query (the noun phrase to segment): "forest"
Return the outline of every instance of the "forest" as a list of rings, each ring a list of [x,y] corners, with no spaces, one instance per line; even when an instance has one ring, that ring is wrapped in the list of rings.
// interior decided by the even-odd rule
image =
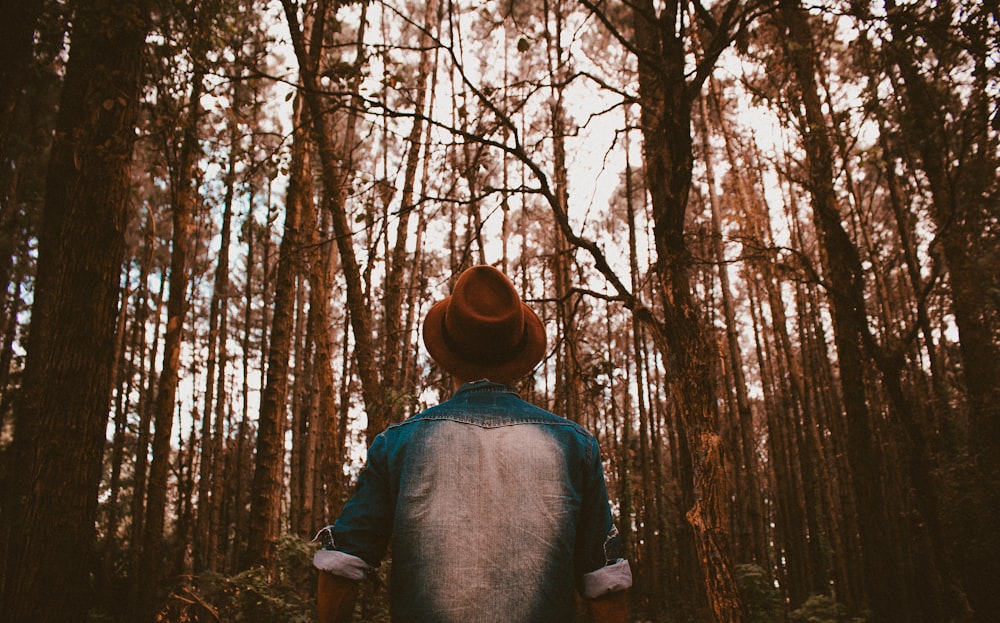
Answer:
[[[3,0],[0,14],[0,618],[12,622],[315,621],[314,535],[337,517],[376,434],[452,394],[451,380],[429,359],[420,339],[421,319],[467,266],[489,263],[505,272],[546,325],[549,349],[536,371],[517,386],[523,398],[586,426],[601,444],[609,494],[633,573],[630,620],[654,623],[975,623],[1000,620],[1000,10],[995,0],[89,0]],[[363,589],[354,620],[385,621],[389,561]]]

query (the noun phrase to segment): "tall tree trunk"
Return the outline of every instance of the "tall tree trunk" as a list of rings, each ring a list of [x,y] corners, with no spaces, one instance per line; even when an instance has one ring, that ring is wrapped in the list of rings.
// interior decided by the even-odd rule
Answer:
[[[573,293],[573,269],[576,247],[570,244],[561,229],[553,227],[551,245],[553,251],[551,267],[559,333],[556,342],[556,358],[554,408],[558,413],[578,422],[582,416],[580,401],[582,394],[579,354],[580,337],[576,315],[582,302],[579,295]],[[543,18],[546,24],[545,33],[547,71],[551,85],[550,90],[549,119],[552,130],[552,147],[553,191],[561,213],[567,213],[570,203],[566,147],[566,111],[564,105],[564,91],[567,83],[565,49],[561,43],[564,23],[564,18],[561,0],[545,1]]]
[[[308,220],[315,211],[311,201],[306,200],[300,207],[300,231],[303,242],[302,255],[296,289],[295,317],[292,344],[295,362],[294,383],[291,387],[289,400],[291,411],[289,426],[291,436],[288,465],[288,508],[284,514],[287,518],[288,531],[292,534],[305,536],[310,527],[303,524],[311,514],[313,488],[311,482],[314,451],[313,435],[319,396],[314,368],[315,318],[310,302],[313,296],[312,288],[307,285],[308,259],[313,250],[309,246],[309,229],[316,226]]]
[[[330,213],[346,289],[347,301],[354,340],[354,354],[368,420],[367,437],[371,440],[388,425],[389,418],[382,395],[371,313],[366,301],[361,272],[353,244],[353,232],[348,221],[345,203],[348,182],[353,172],[351,153],[341,153],[332,140],[331,123],[320,94],[319,81],[319,44],[323,39],[323,25],[326,19],[327,2],[321,2],[316,15],[317,23],[313,25],[312,44],[308,47],[298,19],[297,7],[289,0],[282,1],[303,85],[302,96],[309,111],[310,127],[319,152],[321,177],[324,191],[323,204]],[[341,143],[348,152],[353,149],[358,108],[351,104],[345,124],[344,136]],[[364,59],[361,51],[365,18],[361,18],[362,29],[359,33],[355,77],[360,75],[360,65]]]
[[[728,355],[723,365],[730,371],[735,411],[728,416],[735,420],[731,426],[737,431],[737,486],[744,491],[761,491],[756,446],[755,430],[739,340],[739,333],[729,276],[729,264],[726,258],[723,233],[720,201],[715,189],[714,164],[709,139],[708,109],[705,105],[705,98],[699,98],[701,146],[702,156],[706,167],[709,205],[711,213],[712,249],[718,269],[723,313],[726,330],[726,351]],[[733,524],[733,529],[739,531],[734,544],[742,562],[753,562],[765,569],[768,558],[763,514],[760,495],[739,495],[740,512]]]
[[[0,286],[5,293],[12,276],[10,272],[16,247],[15,227],[17,210],[16,191],[19,168],[16,164],[21,150],[17,110],[26,105],[23,87],[30,77],[36,24],[44,5],[43,0],[22,0],[15,2],[4,2],[0,7],[0,58],[5,59],[0,65],[0,122]]]
[[[685,224],[692,173],[691,107],[700,84],[687,85],[684,42],[675,29],[682,18],[678,13],[684,4],[670,2],[659,12],[651,1],[638,2],[634,10],[635,37],[638,56],[641,123],[648,189],[651,199],[656,262],[655,269],[663,306],[663,320],[655,325],[654,335],[660,349],[669,358],[676,381],[680,430],[690,448],[691,480],[681,484],[688,489],[691,506],[686,515],[693,530],[711,615],[719,623],[734,623],[746,619],[734,578],[727,528],[730,524],[729,502],[733,489],[723,468],[723,452],[715,410],[715,354],[693,301],[690,275],[692,260],[685,239]]]
[[[430,0],[426,5],[419,46],[421,50],[415,83],[416,97],[414,104],[415,115],[406,143],[407,151],[399,213],[394,246],[388,259],[382,311],[384,325],[382,338],[383,378],[382,384],[387,395],[387,414],[392,422],[403,418],[408,383],[404,383],[406,359],[404,354],[410,347],[404,340],[410,335],[403,327],[405,293],[412,288],[412,273],[409,282],[404,288],[407,267],[416,273],[417,265],[406,261],[407,246],[410,239],[409,230],[410,218],[415,209],[414,198],[417,175],[423,148],[424,124],[423,120],[429,97],[433,99],[436,58],[431,49],[431,42],[437,30],[439,5],[438,0]]]
[[[423,259],[425,247],[424,242],[428,219],[422,210],[418,215],[418,221],[414,238],[414,243],[416,251],[412,260],[414,267],[411,276],[411,286],[408,291],[407,299],[404,306],[406,310],[406,317],[403,327],[403,336],[415,336],[414,328],[419,321],[420,305],[427,281],[426,270],[427,263]],[[412,398],[416,393],[415,386],[419,368],[421,362],[416,349],[407,347],[403,349],[401,364],[403,374],[400,385]],[[413,414],[419,404],[416,400],[411,399],[405,406],[405,411],[402,415],[403,419]],[[428,162],[425,158],[423,179],[427,179]]]
[[[196,452],[199,419],[196,406],[190,416],[191,426],[187,436],[186,447],[183,440],[183,433],[179,433],[179,442],[172,469],[177,475],[177,496],[174,526],[171,534],[172,538],[164,560],[166,569],[172,574],[191,573],[188,555],[188,546],[193,528],[195,504],[194,494],[195,490],[194,459]]]
[[[284,435],[287,422],[287,401],[294,315],[296,276],[301,268],[302,246],[300,228],[303,203],[311,200],[302,184],[303,158],[304,145],[295,147],[286,199],[284,231],[279,250],[273,309],[273,321],[268,349],[267,378],[262,395],[258,426],[254,472],[251,494],[252,503],[248,528],[249,544],[247,564],[263,566],[272,580],[277,572],[275,554],[279,533],[279,512],[283,484],[284,450]],[[296,119],[301,121],[301,114],[296,114]]]
[[[114,339],[129,201],[129,176],[141,77],[141,60],[149,17],[144,2],[77,2],[72,46],[60,108],[56,138],[50,160],[22,397],[16,413],[13,455],[20,474],[10,505],[4,504],[5,525],[12,526],[4,566],[0,610],[11,621],[38,622],[84,621],[91,603],[89,575],[92,568],[98,488],[101,477],[104,439],[111,398]]]
[[[344,486],[342,443],[339,427],[338,395],[334,377],[334,361],[335,335],[331,315],[331,298],[333,289],[331,266],[333,251],[329,238],[329,227],[327,218],[319,219],[314,201],[303,205],[303,231],[307,248],[307,276],[310,287],[309,311],[311,328],[315,349],[312,374],[318,398],[312,411],[307,438],[307,460],[304,487],[312,498],[310,509],[303,514],[303,522],[299,527],[301,534],[315,533],[339,508],[327,510],[327,502],[331,497],[338,498]],[[300,138],[309,145],[314,145],[304,129]],[[324,491],[336,492],[327,496]]]
[[[641,324],[632,313],[630,328],[632,343],[628,359],[633,360],[637,391],[636,402],[639,410],[640,436],[640,469],[643,498],[637,505],[635,501],[635,488],[633,470],[632,434],[634,426],[630,409],[625,408],[622,419],[622,445],[625,451],[621,453],[619,472],[619,491],[620,517],[618,523],[626,556],[630,559],[636,559],[635,553],[639,551],[639,538],[633,529],[633,519],[636,515],[638,505],[644,509],[643,517],[647,522],[652,519],[646,511],[646,496],[652,484],[648,478],[649,456],[646,445],[648,432],[646,419],[643,364],[646,357],[642,347]],[[633,292],[638,290],[641,277],[639,273],[635,206],[636,196],[633,186],[633,172],[630,157],[630,132],[625,133],[625,201],[628,236],[630,282]],[[641,585],[644,579],[647,586],[654,586],[655,576],[650,572],[645,579],[641,573],[637,573],[637,584]],[[629,126],[628,108],[625,108],[625,127]],[[625,387],[624,394],[629,395],[631,390]]]
[[[129,570],[131,579],[138,577],[141,560],[142,542],[145,525],[146,492],[148,483],[150,437],[156,384],[159,377],[156,369],[159,350],[162,312],[168,280],[161,272],[157,293],[152,305],[154,324],[150,353],[146,357],[146,321],[149,315],[149,304],[145,305],[137,315],[141,348],[140,390],[137,405],[139,419],[136,441],[135,462],[133,468],[133,492],[130,507],[132,522],[130,533]],[[138,592],[142,585],[132,579],[128,588],[128,607],[133,610],[137,608],[139,600]],[[158,242],[154,231],[147,237],[150,245]],[[154,228],[155,218],[151,218],[150,229]]]
[[[13,285],[13,291],[3,298],[5,303],[2,308],[2,332],[0,332],[0,375],[0,423],[4,420],[9,412],[8,406],[12,399],[12,394],[10,384],[15,341],[20,333],[21,325],[19,318],[25,306],[22,296],[26,274],[26,263],[22,261],[17,261],[10,280]],[[2,557],[2,550],[0,550],[0,557]],[[0,480],[1,486],[4,480]]]
[[[195,571],[214,568],[214,552],[212,545],[211,517],[215,502],[211,497],[215,489],[214,480],[218,477],[216,455],[220,450],[223,439],[214,433],[220,428],[217,422],[213,428],[213,416],[217,418],[222,409],[217,409],[214,400],[221,400],[221,396],[215,396],[215,390],[220,385],[219,380],[225,378],[226,370],[218,357],[219,350],[224,348],[226,337],[222,331],[225,327],[223,320],[226,310],[225,300],[228,296],[229,284],[229,255],[236,161],[235,146],[231,144],[220,235],[221,242],[216,265],[213,291],[209,311],[209,322],[202,430],[201,435],[201,453],[197,493],[198,497],[196,527],[194,534],[193,554]]]
[[[140,617],[150,621],[154,615],[159,585],[164,569],[163,539],[166,514],[169,470],[173,454],[171,445],[176,397],[180,374],[180,354],[183,337],[183,327],[187,310],[188,260],[191,241],[197,140],[197,126],[201,115],[200,98],[203,91],[203,74],[196,72],[192,79],[188,115],[183,121],[183,133],[179,159],[171,180],[172,192],[172,233],[166,331],[164,335],[163,358],[156,394],[153,421],[152,459],[149,473],[147,502],[138,577],[132,579],[140,585],[138,609],[145,614]]]
[[[328,254],[326,235],[320,234],[313,189],[311,156],[314,145],[309,137],[307,117],[299,108],[300,118],[293,138],[295,154],[290,174],[296,176],[301,199],[300,214],[303,261],[301,278],[309,283],[299,287],[299,323],[296,354],[298,368],[296,396],[302,404],[293,405],[289,520],[291,532],[302,536],[316,534],[314,506],[323,499],[316,495],[317,454],[322,440],[323,426],[321,408],[335,397],[329,354],[331,335],[329,324],[330,288],[325,259]],[[300,343],[303,327],[305,344]]]
[[[128,310],[131,293],[128,283],[128,269],[123,271],[123,284],[117,324],[115,332],[115,356],[111,376],[114,380],[115,395],[114,414],[114,429],[109,456],[110,468],[107,507],[107,518],[104,528],[104,537],[100,552],[101,560],[100,569],[94,574],[99,603],[108,604],[111,596],[111,586],[114,575],[113,562],[119,549],[118,538],[118,526],[121,514],[119,496],[121,491],[122,473],[125,451],[125,440],[127,421],[126,407],[128,391],[131,387],[132,373],[123,371],[125,360]]]
[[[210,571],[217,571],[220,556],[219,545],[224,491],[224,466],[223,453],[225,449],[225,425],[230,409],[227,395],[228,341],[228,285],[220,301],[218,332],[220,336],[217,355],[218,367],[215,408],[214,436],[212,462],[210,467],[211,481],[211,489],[209,496],[211,503],[205,548],[206,552],[205,556],[206,568]]]
[[[782,0],[780,14],[785,31],[785,50],[798,85],[804,117],[803,136],[808,168],[808,188],[811,195],[815,227],[819,236],[832,311],[840,381],[847,423],[847,451],[859,517],[859,526],[869,603],[879,621],[940,621],[943,615],[938,597],[943,591],[939,580],[928,590],[918,590],[895,534],[908,534],[911,529],[907,519],[898,519],[885,495],[890,476],[897,470],[881,460],[877,438],[885,434],[874,422],[866,395],[868,384],[865,344],[870,344],[864,296],[863,272],[857,250],[843,227],[833,182],[834,158],[816,80],[816,53],[808,19],[797,0]],[[925,560],[932,566],[921,570],[922,578],[940,578],[932,560]],[[897,408],[897,416],[909,416]]]

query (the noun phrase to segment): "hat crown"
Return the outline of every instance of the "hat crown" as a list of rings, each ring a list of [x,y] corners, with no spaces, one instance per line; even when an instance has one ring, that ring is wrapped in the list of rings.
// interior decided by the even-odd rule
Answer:
[[[468,359],[499,363],[507,356],[513,355],[521,345],[525,334],[523,306],[512,284],[501,272],[486,266],[477,266],[464,272],[456,284],[445,312],[444,323],[444,336],[456,352]]]
[[[450,373],[463,380],[486,378],[497,381],[510,381],[531,371],[544,354],[546,341],[544,326],[536,314],[524,304],[510,280],[500,271],[488,265],[470,267],[460,275],[450,296],[432,306],[424,321],[424,343],[433,359]]]

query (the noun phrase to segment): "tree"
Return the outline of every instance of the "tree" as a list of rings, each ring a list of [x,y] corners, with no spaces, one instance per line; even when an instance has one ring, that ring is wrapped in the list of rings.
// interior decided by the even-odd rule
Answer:
[[[798,93],[803,111],[802,130],[808,161],[807,186],[811,195],[815,226],[821,241],[834,321],[841,392],[847,421],[849,462],[852,468],[865,568],[866,585],[871,592],[871,603],[880,619],[897,614],[903,621],[910,617],[904,606],[904,589],[898,583],[903,581],[903,572],[889,547],[886,535],[891,521],[884,498],[881,494],[883,467],[874,446],[875,433],[866,397],[865,363],[862,340],[865,320],[861,262],[856,250],[843,227],[833,183],[833,156],[816,84],[815,49],[807,19],[797,2],[782,2],[779,15],[784,27],[785,49],[799,87]]]
[[[931,200],[931,213],[950,282],[951,306],[958,330],[969,421],[969,436],[976,472],[965,475],[968,482],[980,485],[973,497],[982,501],[981,509],[962,518],[977,522],[971,533],[983,535],[1000,519],[1000,382],[1000,306],[994,293],[998,292],[996,205],[1000,190],[996,100],[987,55],[995,53],[997,37],[997,11],[979,3],[958,3],[954,6],[909,7],[889,1],[885,16],[892,39],[885,42],[883,54],[897,74],[892,80],[899,99],[899,122],[905,133],[905,147],[912,152],[925,177]],[[978,618],[1000,608],[996,593],[982,583],[983,578],[997,575],[1000,546],[995,538],[976,537],[975,544],[961,550],[964,577]]]
[[[229,277],[230,264],[229,257],[235,189],[235,171],[238,158],[236,128],[232,126],[228,171],[226,176],[219,250],[209,314],[208,340],[201,447],[200,470],[198,481],[197,526],[194,536],[194,548],[195,569],[216,569],[219,524],[211,520],[222,504],[211,499],[219,493],[218,482],[222,476],[218,457],[223,439],[223,424],[226,410],[225,381],[227,356]],[[233,91],[234,109],[238,106],[235,87]]]
[[[0,110],[14,109],[0,124],[0,402],[4,492],[23,494],[19,461],[31,453],[29,471],[72,475],[73,525],[102,558],[93,585],[101,599],[92,616],[126,619],[124,591],[142,587],[145,613],[208,618],[297,584],[306,598],[309,536],[335,517],[370,437],[453,388],[419,346],[419,320],[460,269],[475,261],[503,267],[539,312],[551,337],[549,356],[520,388],[523,397],[583,423],[596,434],[636,581],[632,592],[635,617],[662,623],[784,616],[759,596],[773,585],[796,618],[821,596],[836,616],[862,616],[871,603],[883,618],[986,620],[995,609],[996,521],[996,325],[997,18],[992,3],[735,2],[352,2],[179,2],[157,5],[147,45],[153,47],[128,191],[138,212],[124,231],[123,272],[110,269],[114,256],[77,260],[97,237],[78,229],[72,246],[37,228],[58,92],[73,65],[96,19],[69,2],[4,3]],[[83,417],[66,409],[66,370],[85,368],[35,338],[59,332],[65,351],[86,328],[54,303],[52,274],[73,274],[74,264],[117,273],[117,343],[104,352],[118,363],[112,406],[88,412],[87,437],[58,429]],[[21,419],[22,380],[39,377],[42,361],[52,375],[59,416]],[[41,538],[12,515],[11,496],[0,507],[0,523],[12,555]],[[75,189],[101,181],[88,165],[107,153],[78,148],[67,183]],[[88,130],[58,135],[53,162],[66,162],[67,143],[90,144]],[[115,421],[102,468],[93,452],[111,410]],[[107,96],[88,108],[98,125],[118,108]],[[87,377],[101,387],[116,371],[87,364]],[[368,597],[363,618],[372,618],[385,591]],[[26,384],[26,406],[48,399]],[[86,313],[107,332],[111,314]],[[67,25],[75,28],[69,55],[62,48]],[[101,192],[123,193],[115,178]]]
[[[263,566],[271,578],[276,572],[275,549],[279,535],[279,512],[283,488],[284,440],[288,416],[287,402],[297,276],[302,270],[302,238],[300,230],[303,204],[312,200],[306,193],[312,188],[305,183],[304,152],[307,147],[299,142],[294,146],[291,167],[292,175],[286,199],[284,230],[280,246],[275,286],[274,305],[267,361],[267,381],[263,392],[259,417],[253,480],[251,491],[251,511],[248,528],[249,544],[247,564]]]
[[[415,190],[426,125],[423,119],[430,98],[434,94],[432,73],[436,70],[435,56],[431,50],[432,35],[436,29],[439,9],[437,0],[426,2],[423,25],[420,30],[419,39],[420,54],[416,78],[416,96],[413,102],[415,114],[406,142],[407,152],[401,192],[395,243],[386,260],[386,283],[384,288],[381,349],[383,361],[383,386],[398,389],[398,394],[387,396],[386,421],[374,425],[372,431],[385,426],[400,413],[405,394],[409,388],[405,382],[407,361],[403,354],[407,348],[404,337],[409,334],[404,330],[402,309],[406,290],[407,264],[407,244],[410,240],[409,229],[411,218],[415,211]]]
[[[652,212],[655,265],[662,317],[651,321],[659,348],[671,360],[678,390],[681,431],[691,451],[691,482],[682,482],[686,494],[687,518],[693,528],[710,608],[716,621],[742,621],[744,617],[728,552],[728,502],[731,486],[722,469],[724,447],[720,443],[714,403],[716,360],[708,341],[707,331],[692,299],[691,256],[684,236],[692,173],[692,107],[719,54],[725,49],[753,7],[740,7],[732,1],[716,8],[715,12],[696,11],[697,24],[708,33],[692,78],[686,78],[688,46],[684,3],[669,2],[660,10],[649,1],[637,3],[634,9],[634,53],[638,59],[639,100],[646,178]]]
[[[353,244],[353,233],[349,225],[345,203],[349,182],[354,172],[352,155],[356,138],[356,128],[359,111],[357,102],[351,101],[356,93],[364,62],[363,45],[366,20],[363,13],[360,21],[355,56],[352,63],[336,65],[328,69],[324,64],[323,43],[329,35],[326,26],[338,2],[321,1],[315,10],[308,40],[298,17],[298,6],[291,0],[281,0],[299,68],[303,97],[309,114],[310,128],[319,153],[320,177],[324,189],[322,205],[329,211],[346,286],[347,303],[355,346],[356,365],[369,422],[368,436],[372,439],[390,422],[380,390],[380,375],[378,371],[371,311],[366,303],[361,268]],[[320,79],[327,71],[335,76],[338,69],[347,73],[340,77],[347,85],[345,118],[338,120],[324,107]],[[342,134],[334,140],[334,127],[342,127]]]
[[[33,54],[33,39],[36,23],[43,11],[43,0],[30,0],[22,2],[7,1],[0,5],[0,55],[7,60],[0,71],[0,84],[4,85],[0,93],[0,225],[6,230],[16,210],[15,176],[13,172],[19,153],[17,146],[19,139],[15,122],[22,117],[17,112],[18,108],[27,105],[22,94],[23,87],[29,80]],[[4,248],[2,261],[7,262],[12,249]],[[5,238],[3,242],[6,246],[14,241]]]
[[[711,218],[712,254],[718,265],[723,317],[726,330],[727,357],[723,361],[725,385],[724,393],[727,397],[729,425],[724,428],[732,429],[734,438],[727,443],[736,450],[736,479],[740,490],[759,490],[761,485],[756,447],[753,412],[751,407],[739,336],[740,327],[737,323],[735,305],[729,273],[729,265],[724,242],[726,235],[723,230],[721,200],[712,181],[715,179],[714,160],[709,143],[706,97],[699,101],[701,144],[700,157],[705,162]],[[768,549],[761,500],[755,496],[746,496],[740,501],[739,512],[734,519],[733,529],[736,534],[736,549],[738,560],[760,564],[768,559]]]
[[[940,525],[940,510],[935,498],[923,430],[914,420],[912,404],[902,388],[900,356],[891,350],[900,346],[881,347],[869,328],[863,268],[859,251],[844,228],[834,183],[834,144],[823,112],[817,80],[816,50],[810,22],[797,0],[781,1],[778,15],[783,27],[784,50],[798,88],[795,100],[801,105],[801,126],[806,162],[806,184],[812,200],[814,226],[819,235],[824,278],[831,303],[840,382],[847,427],[847,451],[859,520],[859,531],[870,605],[880,621],[936,621],[964,610],[965,595],[951,583]],[[870,388],[873,380],[867,370],[878,370],[882,386],[889,403],[890,425],[878,426]],[[876,445],[880,437],[890,438],[905,461],[905,466],[883,461]],[[913,498],[903,493],[897,503],[884,493],[894,479],[903,483],[904,490],[913,490]],[[906,545],[891,537],[893,533],[912,535]],[[921,561],[917,575],[910,571],[914,557]],[[892,336],[899,345],[913,337]],[[895,438],[892,425],[900,427],[902,434]],[[919,517],[913,524],[897,517]],[[908,510],[904,513],[895,510],[895,503]]]
[[[182,122],[182,135],[178,156],[170,174],[172,231],[166,326],[161,368],[154,401],[152,450],[143,536],[137,576],[133,580],[139,586],[137,607],[141,612],[156,605],[156,595],[165,572],[163,544],[167,502],[168,472],[173,458],[172,437],[176,396],[181,370],[180,354],[188,303],[187,299],[189,262],[195,189],[194,172],[198,150],[196,128],[201,116],[200,98],[203,91],[204,68],[197,68],[192,79],[187,113]],[[152,620],[153,612],[145,612],[141,618]]]
[[[73,38],[48,176],[43,228],[40,235],[38,269],[22,398],[17,406],[14,457],[24,477],[19,478],[11,518],[12,536],[6,559],[1,610],[14,621],[84,621],[91,604],[89,582],[105,428],[109,412],[120,278],[125,247],[124,234],[129,215],[129,170],[134,140],[145,38],[150,21],[146,2],[75,2]]]
[[[0,72],[0,170],[0,285],[0,385],[0,409],[5,422],[10,422],[14,392],[19,383],[23,362],[16,345],[23,341],[26,325],[22,319],[31,302],[30,294],[35,268],[33,242],[37,239],[44,202],[46,169],[49,157],[65,67],[66,7],[41,0],[25,2],[10,1],[0,4],[0,56],[8,60]]]

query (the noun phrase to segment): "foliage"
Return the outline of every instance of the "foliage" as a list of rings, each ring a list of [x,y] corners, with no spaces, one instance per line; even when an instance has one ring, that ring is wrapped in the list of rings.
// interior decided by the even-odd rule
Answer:
[[[391,561],[386,561],[378,568],[370,579],[362,585],[356,606],[353,621],[368,623],[389,623],[390,619],[387,585],[391,566]]]
[[[845,606],[824,595],[814,595],[809,597],[801,607],[791,612],[788,619],[790,623],[863,623],[867,620],[862,617],[850,617]]]
[[[748,564],[737,565],[735,570],[737,583],[743,599],[749,613],[749,623],[781,623],[784,619],[784,607],[780,593],[769,579],[765,570],[756,565]]]
[[[280,574],[270,583],[263,568],[256,567],[231,576],[208,572],[187,578],[172,591],[166,603],[155,620],[166,623],[205,623],[215,621],[236,621],[248,623],[307,623],[315,620],[315,572],[310,563],[313,548],[304,540],[286,535],[279,544]]]

